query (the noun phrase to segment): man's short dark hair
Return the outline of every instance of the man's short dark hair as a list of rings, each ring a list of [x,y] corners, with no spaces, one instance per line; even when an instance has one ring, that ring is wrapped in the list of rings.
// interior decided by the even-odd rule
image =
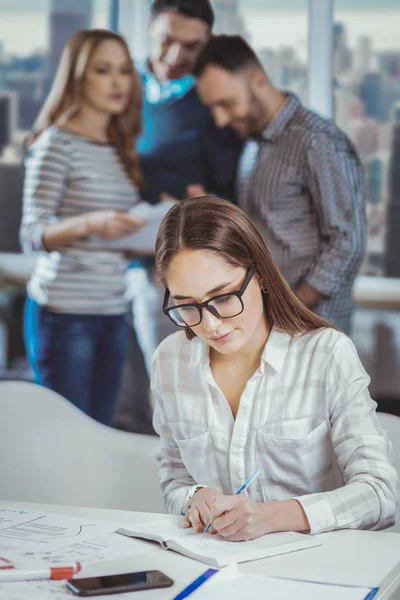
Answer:
[[[229,72],[234,73],[242,69],[249,67],[263,68],[256,54],[245,40],[240,35],[217,35],[210,38],[201,52],[197,59],[192,73],[197,77],[201,76],[208,65],[215,65]]]
[[[199,19],[207,23],[211,30],[214,23],[214,12],[210,2],[210,0],[154,0],[151,7],[151,16],[154,18],[165,12],[174,12],[189,18]]]

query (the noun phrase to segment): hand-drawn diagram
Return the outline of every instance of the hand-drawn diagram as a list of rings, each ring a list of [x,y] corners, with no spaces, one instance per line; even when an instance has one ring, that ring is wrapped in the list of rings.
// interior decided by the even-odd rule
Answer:
[[[116,527],[115,523],[99,521],[82,517],[73,517],[52,513],[40,513],[29,511],[12,509],[4,506],[0,506],[0,555],[10,560],[33,558],[36,559],[37,555],[43,556],[47,553],[59,550],[77,542],[82,542],[115,531]]]

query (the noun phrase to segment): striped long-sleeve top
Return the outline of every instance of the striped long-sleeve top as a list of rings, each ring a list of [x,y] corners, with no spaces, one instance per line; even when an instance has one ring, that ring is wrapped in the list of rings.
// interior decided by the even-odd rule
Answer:
[[[94,236],[77,240],[59,250],[47,252],[43,246],[42,239],[43,230],[48,224],[79,215],[86,212],[104,209],[127,211],[138,201],[138,190],[124,169],[113,146],[94,142],[87,138],[53,126],[43,132],[30,147],[25,163],[26,167],[23,202],[23,215],[20,236],[24,252],[40,251],[34,272],[28,284],[29,296],[52,311],[65,313],[113,315],[121,314],[127,310],[125,295],[125,275],[127,264],[122,252],[102,249],[102,239]]]
[[[316,308],[316,312],[348,333],[353,308],[352,287],[364,255],[366,234],[365,213],[365,193],[363,169],[352,142],[331,122],[304,108],[296,96],[288,93],[286,105],[262,133],[260,139],[248,141],[242,154],[238,175],[239,205],[252,216],[284,277],[294,290],[303,280],[324,296]]]

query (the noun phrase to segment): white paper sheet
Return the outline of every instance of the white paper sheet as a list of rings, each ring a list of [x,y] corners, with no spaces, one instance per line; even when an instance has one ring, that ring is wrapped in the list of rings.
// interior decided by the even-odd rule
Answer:
[[[225,597],[231,600],[259,600],[263,598],[274,600],[364,600],[372,590],[367,587],[355,587],[341,586],[268,577],[252,574],[238,574],[232,577],[225,577],[222,570],[200,587],[193,595],[193,600],[220,600]]]
[[[22,509],[0,506],[0,557],[10,561],[16,566],[24,566],[38,562],[43,562],[44,557],[48,557],[63,560],[65,553],[59,551],[75,544],[79,554],[85,551],[94,559],[99,553],[100,548],[92,548],[90,553],[88,545],[84,547],[81,543],[115,531],[117,527],[115,523],[79,517],[74,517],[53,513],[46,514]]]
[[[147,252],[153,252],[155,246],[158,230],[163,219],[166,214],[176,202],[167,200],[154,205],[146,202],[140,202],[132,208],[129,212],[132,216],[140,217],[146,221],[146,225],[142,229],[137,232],[115,240],[103,240],[101,242],[103,249],[124,250]]]
[[[81,542],[74,543],[70,545],[57,550],[32,553],[28,551],[8,551],[7,558],[15,566],[21,568],[31,567],[36,565],[63,566],[67,566],[76,562],[79,562],[86,567],[125,556],[129,556],[135,554],[141,554],[153,550],[150,546],[144,547],[141,541],[124,538],[122,543],[121,536],[115,533],[109,533],[109,534]]]
[[[0,596],[1,600],[69,600],[80,598],[67,588],[65,581],[38,581],[36,582],[24,582],[0,584]],[[132,592],[128,593],[121,593],[104,596],[105,595],[91,596],[91,598],[102,600],[109,598],[114,598],[117,600],[132,600],[138,596],[138,592]]]

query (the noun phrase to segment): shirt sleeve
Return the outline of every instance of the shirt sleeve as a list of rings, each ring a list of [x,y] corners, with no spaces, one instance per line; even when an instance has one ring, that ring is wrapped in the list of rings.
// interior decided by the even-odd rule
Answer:
[[[23,204],[22,219],[20,231],[20,241],[24,252],[40,251],[45,249],[42,242],[43,229],[49,224],[58,220],[58,210],[65,192],[69,167],[69,142],[58,136],[57,132],[47,130],[31,145],[25,160],[25,173],[23,193]]]
[[[167,513],[174,514],[184,514],[187,497],[196,483],[187,470],[183,462],[168,419],[159,383],[160,379],[160,367],[157,352],[153,360],[152,373],[152,383],[151,387],[155,400],[155,406],[153,418],[153,427],[160,437],[160,443],[156,453],[156,458],[159,464],[159,478],[165,506]]]
[[[364,257],[366,232],[365,211],[365,199],[363,170],[355,149],[349,140],[334,141],[324,134],[318,134],[313,137],[307,154],[308,180],[312,204],[317,216],[321,239],[319,255],[315,264],[305,277],[305,281],[323,295],[332,296],[340,292],[344,285],[351,286]]]
[[[343,473],[344,486],[328,492],[305,495],[297,498],[306,513],[312,534],[338,529],[372,529],[377,530],[389,527],[395,523],[398,507],[397,486],[397,475],[393,465],[393,453],[392,446],[379,424],[376,412],[376,404],[370,397],[368,390],[369,378],[362,366],[352,342],[344,334],[335,343],[330,357],[326,385],[333,447],[339,467]]]

